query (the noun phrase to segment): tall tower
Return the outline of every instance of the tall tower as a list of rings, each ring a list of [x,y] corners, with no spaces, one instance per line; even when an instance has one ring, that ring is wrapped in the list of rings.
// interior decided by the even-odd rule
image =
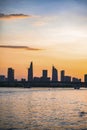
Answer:
[[[64,82],[65,71],[63,69],[61,72],[61,82]]]
[[[10,68],[8,68],[8,74],[7,78],[8,76],[8,81],[11,82],[15,81],[14,80],[14,69]]]
[[[57,70],[53,65],[52,67],[52,81],[58,81],[58,74]]]
[[[42,76],[43,78],[47,78],[47,70],[43,70],[42,72],[43,72]]]
[[[86,82],[87,84],[87,74],[85,74],[84,77],[84,82]]]
[[[28,81],[32,81],[33,79],[33,61],[32,63],[31,61],[30,66],[28,69]]]

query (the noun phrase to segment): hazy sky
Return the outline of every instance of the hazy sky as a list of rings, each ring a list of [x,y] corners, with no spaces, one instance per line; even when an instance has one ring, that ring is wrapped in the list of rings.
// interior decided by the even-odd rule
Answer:
[[[49,70],[49,74],[51,77],[51,67],[53,63],[60,72],[61,68],[66,70],[66,74],[83,78],[84,73],[87,73],[87,0],[0,0],[0,60],[0,74],[6,74],[7,70],[8,67],[12,67],[15,69],[16,73],[16,78],[27,77],[27,69],[31,60],[32,61],[34,62],[34,67],[35,75],[37,75],[41,76],[41,70],[43,69],[47,69]]]

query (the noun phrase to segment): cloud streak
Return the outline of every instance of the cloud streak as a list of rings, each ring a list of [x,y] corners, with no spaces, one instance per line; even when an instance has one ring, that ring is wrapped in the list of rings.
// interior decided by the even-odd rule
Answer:
[[[18,46],[6,45],[0,45],[0,49],[1,48],[14,49],[21,49],[31,51],[38,51],[43,49],[29,47],[27,46]]]
[[[23,18],[21,19],[26,18],[31,18],[32,16],[33,15],[20,14],[6,14],[0,13],[0,20],[5,20],[16,19],[20,19]]]

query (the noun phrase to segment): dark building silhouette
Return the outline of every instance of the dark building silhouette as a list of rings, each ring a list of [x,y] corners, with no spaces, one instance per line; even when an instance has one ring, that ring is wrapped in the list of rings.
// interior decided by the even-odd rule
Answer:
[[[50,78],[48,76],[48,71],[46,70],[42,70],[42,78],[41,76],[40,81],[50,81]]]
[[[32,63],[31,61],[30,66],[28,69],[28,81],[33,81],[33,61]]]
[[[6,79],[4,75],[0,75],[0,81],[6,81]]]
[[[8,81],[13,82],[14,80],[14,69],[10,68],[8,68]]]
[[[81,82],[81,79],[80,79],[73,77],[72,80],[72,82]]]
[[[64,81],[67,82],[71,82],[71,76],[64,76]]]
[[[22,82],[26,82],[26,79],[24,78],[21,79]]]
[[[52,67],[52,81],[58,81],[58,74],[57,70],[53,65]]]
[[[33,81],[35,82],[39,82],[40,81],[40,77],[34,77]]]
[[[43,70],[42,72],[42,76],[43,78],[47,78],[47,70]]]
[[[87,84],[87,74],[85,74],[84,77],[84,82],[86,82]]]
[[[61,82],[64,82],[65,71],[63,69],[61,72]]]

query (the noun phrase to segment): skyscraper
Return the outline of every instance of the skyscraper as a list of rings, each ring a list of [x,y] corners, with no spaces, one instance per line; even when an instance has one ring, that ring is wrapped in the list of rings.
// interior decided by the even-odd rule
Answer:
[[[13,82],[14,80],[14,69],[10,68],[8,68],[8,81]]]
[[[63,69],[61,72],[61,82],[64,82],[65,71]]]
[[[33,61],[32,63],[31,61],[30,66],[28,69],[28,81],[32,81],[33,79]]]
[[[47,70],[43,70],[42,72],[43,72],[42,76],[43,78],[47,78]]]
[[[85,74],[84,77],[84,82],[86,82],[87,84],[87,74]]]
[[[52,67],[52,81],[58,81],[58,74],[57,70],[53,65]]]

